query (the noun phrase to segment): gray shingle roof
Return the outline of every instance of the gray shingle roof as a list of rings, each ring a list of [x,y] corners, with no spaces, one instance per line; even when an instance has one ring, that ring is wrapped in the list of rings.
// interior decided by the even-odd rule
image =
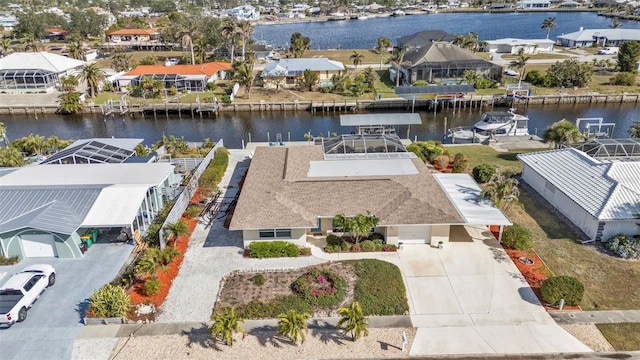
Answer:
[[[423,46],[427,45],[435,41],[439,41],[452,42],[455,40],[455,36],[446,32],[442,30],[424,30],[411,35],[403,36],[397,39],[397,43],[399,48],[406,46],[412,46],[416,47]]]
[[[410,67],[414,67],[423,63],[438,63],[452,61],[478,61],[487,62],[469,51],[447,42],[435,42],[428,45],[417,48],[409,48],[406,52],[403,60],[411,63]]]

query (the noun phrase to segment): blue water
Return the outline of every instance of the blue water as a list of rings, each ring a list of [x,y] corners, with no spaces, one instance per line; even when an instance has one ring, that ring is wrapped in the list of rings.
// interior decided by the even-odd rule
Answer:
[[[392,17],[370,18],[366,20],[354,20],[280,24],[276,25],[258,25],[252,38],[256,40],[287,48],[292,33],[299,32],[310,38],[312,49],[358,49],[375,47],[378,37],[386,37],[394,41],[399,37],[412,34],[424,30],[443,30],[452,34],[466,34],[470,32],[478,32],[480,41],[511,37],[528,39],[545,38],[547,33],[541,29],[542,21],[549,17],[556,17],[556,28],[551,31],[550,38],[555,40],[558,35],[579,31],[580,27],[589,28],[607,28],[613,21],[609,18],[603,17],[591,12],[537,12],[533,13],[446,13],[413,15],[401,17]],[[640,22],[619,20],[623,28],[640,29]]]

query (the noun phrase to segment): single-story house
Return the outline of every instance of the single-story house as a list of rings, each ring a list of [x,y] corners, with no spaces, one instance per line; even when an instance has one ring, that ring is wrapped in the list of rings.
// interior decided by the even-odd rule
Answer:
[[[581,3],[574,1],[568,0],[570,1],[565,1],[561,2],[558,6],[560,8],[577,8],[583,6]]]
[[[383,234],[388,244],[427,243],[437,247],[439,242],[446,244],[454,227],[472,224],[508,226],[512,224],[500,210],[483,201],[477,201],[481,190],[469,174],[434,174],[415,154],[408,152],[397,136],[386,134],[369,135],[357,134],[322,139],[320,143],[306,146],[258,147],[254,153],[230,225],[230,229],[242,231],[245,246],[256,241],[282,240],[305,246],[308,235],[326,235],[336,231],[333,219],[340,214],[351,216],[370,213],[379,219],[375,231]]]
[[[520,9],[548,9],[550,6],[551,2],[548,0],[523,0],[517,3],[517,8]]]
[[[481,74],[488,79],[499,80],[502,75],[502,67],[479,57],[472,52],[447,42],[434,42],[428,45],[417,48],[411,48],[407,50],[404,56],[404,61],[411,65],[402,66],[401,73],[401,84],[411,84],[419,80],[424,80],[431,83],[445,79],[462,78],[466,70],[471,70]]]
[[[489,40],[486,41],[487,45],[483,50],[490,53],[504,53],[517,54],[522,48],[526,54],[535,54],[539,52],[551,52],[555,43],[553,40],[547,39],[526,39],[504,38],[503,39]]]
[[[605,241],[614,236],[621,233],[633,235],[639,233],[638,222],[640,211],[640,162],[632,161],[612,161],[595,159],[583,152],[574,148],[563,149],[517,155],[524,165],[522,179],[587,236],[585,240],[598,241]]]
[[[141,45],[157,43],[160,41],[160,35],[158,29],[154,28],[148,29],[122,29],[106,33],[107,41],[113,44],[122,45]]]
[[[171,65],[168,63],[165,65],[140,65],[125,74],[118,77],[115,82],[116,88],[122,90],[126,90],[127,86],[137,86],[144,77],[150,77],[163,81],[167,89],[174,87],[179,91],[185,90],[196,91],[205,91],[207,83],[225,79],[228,71],[231,69],[231,64],[224,62],[209,62],[195,65],[185,64]]]
[[[266,64],[261,75],[263,79],[271,77],[278,78],[284,78],[284,83],[280,86],[287,87],[291,87],[296,86],[302,77],[305,70],[312,70],[318,77],[318,81],[322,87],[328,87],[332,85],[331,78],[335,75],[340,75],[345,71],[345,67],[343,63],[325,58],[286,58]],[[274,85],[269,82],[265,82],[264,86],[269,87]]]
[[[562,46],[573,47],[590,47],[596,44],[603,46],[618,46],[622,43],[628,41],[640,41],[640,29],[624,29],[620,28],[612,29],[586,29],[580,28],[580,30],[576,32],[561,35],[557,37]]]
[[[0,170],[0,253],[5,256],[79,258],[83,257],[81,236],[93,230],[124,229],[130,234],[144,233],[167,200],[165,192],[180,181],[180,176],[174,173],[174,166],[168,163],[124,163],[88,164],[34,165]]]
[[[441,42],[447,42],[451,43],[455,40],[455,36],[441,30],[424,30],[414,34],[401,37],[397,39],[397,47],[401,49],[408,47],[419,47],[426,46],[436,41]]]
[[[44,30],[47,32],[47,36],[50,41],[59,41],[64,40],[66,35],[67,35],[67,31],[61,28],[48,28]]]
[[[90,138],[77,140],[65,148],[52,154],[52,155],[40,162],[40,165],[53,164],[92,164],[121,163],[130,161],[141,162],[149,162],[156,159],[153,157],[144,157],[146,161],[141,161],[140,157],[136,155],[135,149],[137,145],[142,143],[144,139],[132,138]]]
[[[61,76],[77,74],[86,62],[47,52],[16,52],[2,58],[0,58],[0,90],[8,92],[23,92],[27,91],[36,92],[41,91],[52,92],[59,84],[59,79]]]

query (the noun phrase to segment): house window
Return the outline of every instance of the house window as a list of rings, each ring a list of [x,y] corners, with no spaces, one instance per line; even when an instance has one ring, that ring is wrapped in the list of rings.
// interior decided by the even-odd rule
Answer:
[[[281,238],[279,239],[285,238],[290,239],[291,237],[291,229],[262,229],[260,230],[259,231],[259,237],[262,239],[277,238]]]

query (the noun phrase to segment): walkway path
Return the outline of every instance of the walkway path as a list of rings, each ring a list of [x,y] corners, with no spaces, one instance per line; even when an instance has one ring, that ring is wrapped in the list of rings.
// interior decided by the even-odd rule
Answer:
[[[606,311],[562,311],[550,312],[551,317],[559,324],[568,324],[591,323],[597,324],[600,323],[622,323],[629,322],[640,323],[640,310],[608,310]]]

